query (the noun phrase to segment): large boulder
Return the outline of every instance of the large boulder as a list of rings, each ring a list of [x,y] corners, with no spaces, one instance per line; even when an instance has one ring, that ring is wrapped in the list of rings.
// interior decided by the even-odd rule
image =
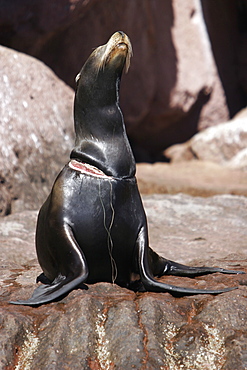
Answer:
[[[238,25],[239,2],[215,0],[212,6],[205,1],[195,0],[182,1],[178,0],[153,2],[147,1],[101,1],[65,0],[54,3],[48,0],[32,1],[5,0],[0,10],[0,40],[3,44],[30,54],[42,60],[73,88],[74,78],[93,48],[107,41],[110,35],[120,28],[129,35],[133,44],[134,54],[129,74],[122,82],[121,101],[131,142],[138,159],[152,160],[157,158],[161,150],[175,143],[186,141],[200,129],[225,121],[229,118],[229,108],[231,116],[245,104],[240,91],[242,87],[237,77],[239,61],[237,60],[239,40],[243,35]],[[224,74],[224,66],[226,62],[227,70]],[[242,68],[242,82],[244,77]],[[220,21],[220,33],[218,29]]]
[[[211,127],[195,135],[186,143],[174,145],[165,151],[165,155],[173,162],[184,162],[188,160],[197,160],[210,162],[237,170],[246,171],[247,169],[247,123],[246,110],[244,110],[231,120],[225,123],[220,124],[214,127]]]
[[[243,119],[238,119],[209,128],[200,133],[199,133],[192,138],[190,143],[191,147],[191,151],[193,152],[195,157],[200,160],[205,160],[221,164],[225,164],[231,160],[243,150],[245,150],[247,146],[247,121],[244,117]]]
[[[37,209],[45,199],[57,174],[69,158],[69,152],[73,144],[73,91],[63,82],[46,66],[41,62],[29,56],[1,46],[0,51],[0,66],[1,70],[0,89],[0,176],[1,183],[0,202],[0,216],[24,209]]]
[[[0,368],[5,369],[93,369],[156,369],[199,370],[203,369],[244,370],[247,366],[246,357],[247,321],[246,303],[247,285],[246,275],[229,275],[215,274],[193,279],[174,277],[165,277],[160,280],[168,283],[186,286],[205,288],[238,286],[239,289],[216,296],[204,295],[176,298],[167,293],[135,293],[115,285],[104,283],[90,285],[88,290],[75,290],[61,300],[36,308],[9,305],[8,300],[29,297],[34,288],[36,276],[41,272],[36,260],[33,240],[35,220],[37,213],[33,211],[26,211],[19,214],[8,216],[0,220],[0,242],[4,247],[1,257],[0,332]],[[246,198],[235,196],[220,196],[209,198],[194,198],[182,195],[171,196],[165,195],[157,195],[143,198],[149,222],[151,246],[165,257],[185,263],[203,265],[214,265],[247,271],[247,237]]]

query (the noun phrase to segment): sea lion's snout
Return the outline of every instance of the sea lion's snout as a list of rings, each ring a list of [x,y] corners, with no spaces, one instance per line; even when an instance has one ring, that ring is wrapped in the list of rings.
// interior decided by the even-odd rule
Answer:
[[[121,59],[123,64],[125,63],[126,71],[127,72],[129,68],[130,64],[130,59],[133,53],[132,52],[132,46],[129,37],[122,31],[117,31],[112,35],[108,41],[102,48],[104,48],[103,55],[102,53],[100,64],[100,68],[104,68],[107,63],[113,63],[117,61],[121,64]]]
[[[116,31],[110,38],[107,43],[103,45],[96,48],[92,53],[88,59],[80,72],[75,79],[78,87],[79,81],[81,77],[82,71],[86,69],[90,69],[98,76],[100,71],[104,71],[104,74],[107,69],[113,71],[118,71],[120,76],[124,67],[127,74],[130,64],[130,59],[133,54],[132,50],[132,46],[129,37],[122,31]]]

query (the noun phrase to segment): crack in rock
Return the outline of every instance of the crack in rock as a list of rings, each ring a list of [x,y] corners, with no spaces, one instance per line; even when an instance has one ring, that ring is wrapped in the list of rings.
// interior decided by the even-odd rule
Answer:
[[[148,344],[148,333],[143,323],[142,317],[142,311],[139,305],[139,302],[137,297],[134,301],[136,307],[136,311],[138,320],[138,325],[141,330],[143,333],[143,346],[144,356],[142,360],[142,365],[141,369],[145,369],[147,363],[149,358],[149,354],[147,346]]]

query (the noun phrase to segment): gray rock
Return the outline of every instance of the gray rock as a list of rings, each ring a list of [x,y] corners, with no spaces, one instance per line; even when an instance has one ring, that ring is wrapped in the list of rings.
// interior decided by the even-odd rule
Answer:
[[[220,164],[225,164],[232,159],[241,151],[246,148],[247,144],[247,118],[239,118],[207,129],[199,133],[192,138],[190,142],[192,152],[194,153],[195,157],[201,160],[205,160]]]
[[[73,144],[73,125],[72,120],[73,106],[73,91],[55,76],[49,68],[39,61],[33,58],[4,47],[0,46],[0,65],[1,69],[0,88],[0,182],[1,189],[0,196],[0,215],[21,211],[25,209],[37,209],[45,199],[57,174],[68,159],[69,152]]]
[[[247,206],[247,198],[242,196],[221,195],[207,198],[193,197],[181,194],[173,196],[159,194],[145,197],[144,204],[148,219],[149,224],[150,244],[155,250],[166,258],[175,260],[182,263],[191,263],[192,260],[200,258],[204,260],[208,258],[217,259],[224,258],[235,253],[243,255],[243,259],[247,257],[247,232],[246,228],[247,220],[245,209]]]
[[[187,142],[175,145],[167,149],[164,153],[171,161],[173,163],[184,162],[198,159],[196,160],[215,163],[221,166],[243,171],[247,171],[247,152],[246,148],[247,144],[247,124],[246,111],[242,112],[233,119],[229,121],[207,129],[195,135]]]
[[[58,302],[34,308],[8,305],[8,300],[28,297],[34,289],[36,276],[41,272],[36,260],[33,240],[36,211],[25,212],[0,219],[0,243],[5,242],[5,247],[1,262],[0,329],[0,359],[1,369],[93,369],[171,369],[182,370],[201,369],[244,370],[247,366],[246,346],[247,332],[246,300],[247,288],[247,275],[227,275],[215,274],[192,279],[166,276],[160,279],[168,283],[186,286],[205,288],[239,286],[239,289],[216,296],[204,295],[176,298],[167,293],[135,293],[108,283],[99,283],[88,286],[88,290],[75,290]],[[247,201],[246,197],[226,195],[207,198],[194,198],[180,194],[175,196],[165,195],[144,196],[144,203],[148,218],[151,246],[162,255],[181,262],[214,265],[247,271],[247,222],[246,211]],[[16,247],[16,257],[13,262],[13,249],[8,250],[8,246]],[[26,244],[19,244],[22,235]]]

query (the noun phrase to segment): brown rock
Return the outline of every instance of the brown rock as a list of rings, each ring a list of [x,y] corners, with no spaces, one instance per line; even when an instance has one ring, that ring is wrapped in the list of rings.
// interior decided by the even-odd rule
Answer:
[[[216,296],[204,295],[176,298],[167,293],[135,293],[112,284],[102,283],[90,285],[88,290],[75,290],[60,301],[35,308],[8,305],[8,300],[27,297],[32,293],[36,276],[40,273],[40,268],[33,259],[33,251],[27,257],[23,267],[23,250],[33,247],[33,229],[36,212],[25,212],[0,219],[0,244],[6,236],[3,232],[8,233],[7,243],[16,247],[16,263],[12,263],[13,253],[6,248],[1,260],[0,333],[1,369],[23,369],[27,368],[48,369],[119,369],[123,368],[152,369],[174,369],[180,370],[202,369],[243,370],[247,367],[246,356],[247,321],[246,310],[246,289],[247,281],[245,275],[229,275],[215,274],[193,279],[174,277],[162,277],[163,281],[177,285],[214,288],[218,287],[239,286],[239,289]],[[149,222],[151,244],[154,249],[168,258],[187,263],[196,258],[199,265],[208,264],[237,269],[243,269],[247,272],[246,198],[235,196],[220,196],[209,198],[194,198],[183,195],[172,196],[166,195],[158,195],[143,198]],[[19,244],[21,236],[28,244]]]
[[[69,152],[73,144],[72,117],[73,94],[72,90],[56,77],[52,71],[42,63],[33,58],[4,47],[0,47],[0,62],[2,78],[0,82],[0,105],[1,115],[0,138],[0,181],[1,185],[0,200],[0,214],[3,215],[25,209],[35,209],[40,206],[45,199],[57,174],[68,159]]]
[[[176,162],[171,164],[163,163],[147,164],[141,163],[137,165],[137,176],[139,189],[142,194],[165,193],[171,194],[184,193],[195,196],[201,196],[206,197],[218,194],[226,194],[247,195],[247,173],[234,168],[227,168],[211,162],[193,160],[186,162],[187,161]]]
[[[162,368],[183,370],[196,369],[244,369],[246,365],[245,354],[246,348],[244,342],[246,334],[246,326],[244,323],[239,337],[233,322],[228,324],[229,313],[233,319],[235,316],[236,311],[243,316],[243,320],[239,320],[239,324],[243,323],[246,318],[245,301],[243,295],[243,291],[239,290],[228,295],[219,296],[215,298],[201,297],[185,298],[179,301],[166,297],[146,297],[141,299],[140,306],[142,310],[142,319],[145,324],[145,328],[147,333],[147,349],[149,356],[148,364],[151,368],[158,369]],[[222,312],[222,316],[216,316],[213,311]],[[235,308],[231,301],[239,302]],[[226,330],[219,324],[225,323]],[[207,313],[212,314],[206,318]]]
[[[104,283],[99,283],[89,287],[89,291],[74,291],[61,302],[53,303],[48,307],[30,308],[12,308],[11,312],[6,305],[2,307],[1,339],[6,340],[6,336],[9,332],[8,325],[13,327],[12,346],[5,346],[4,355],[1,359],[2,365],[23,368],[29,364],[30,368],[73,369],[87,368],[92,369],[135,368],[158,369],[167,368],[171,369],[176,365],[176,369],[202,369],[209,365],[211,369],[245,369],[246,363],[245,357],[246,319],[246,309],[245,301],[246,287],[242,287],[238,290],[215,297],[209,296],[201,296],[181,298],[174,298],[168,294],[146,293],[137,295],[122,288]],[[232,319],[229,323],[229,314]]]
[[[102,2],[91,0],[87,1],[79,0],[75,1],[65,0],[55,3],[45,0],[35,2],[27,0],[21,3],[15,0],[4,2],[0,16],[1,33],[0,40],[3,44],[24,51],[41,59],[69,84],[74,87],[74,79],[93,47],[106,42],[110,35],[118,29],[122,29],[129,35],[133,45],[134,53],[129,74],[123,79],[121,95],[121,104],[125,115],[128,132],[138,160],[156,160],[163,149],[175,143],[185,141],[195,134],[198,130],[227,120],[229,115],[224,88],[218,74],[200,3],[199,1],[190,0],[185,2],[178,1],[153,3],[149,1],[126,2],[125,0]],[[221,31],[219,35],[229,35],[235,46],[239,37],[237,26],[237,3],[217,1],[217,10],[226,16],[220,18]],[[203,9],[207,15],[207,26],[210,32],[212,43],[218,29],[217,18],[213,17],[208,6],[204,4]],[[232,112],[243,106],[239,91],[234,102],[237,108],[231,106]],[[221,44],[226,49],[226,42],[218,45],[218,53],[221,53]],[[235,72],[234,89],[238,89]],[[230,57],[237,54],[237,47],[235,53],[231,52]],[[232,28],[228,24],[227,19],[230,19]]]

